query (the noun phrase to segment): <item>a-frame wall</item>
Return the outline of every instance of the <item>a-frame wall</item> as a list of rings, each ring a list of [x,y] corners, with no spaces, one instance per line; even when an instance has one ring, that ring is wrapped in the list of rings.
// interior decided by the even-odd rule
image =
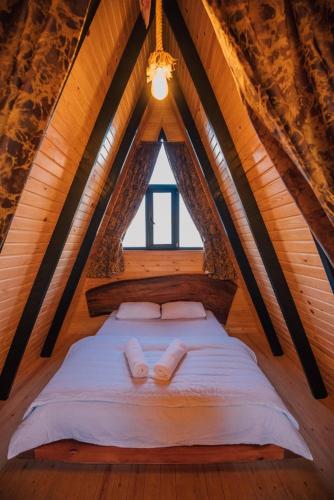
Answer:
[[[279,261],[274,247],[248,179],[243,170],[241,159],[230,133],[211,84],[179,8],[175,4],[172,9],[168,2],[165,7],[166,13],[179,49],[195,87],[206,115],[209,120],[220,151],[223,156],[224,163],[247,218],[248,224],[255,242],[271,286],[287,327],[288,332],[295,348],[314,397],[321,398],[327,395],[318,365],[307,337],[306,332]],[[271,330],[271,334],[268,338],[272,344],[273,339],[278,344],[276,335],[267,316],[265,331]],[[263,302],[261,308],[257,311],[262,318],[262,311],[265,306]],[[253,286],[257,286],[254,279]]]
[[[200,137],[194,121],[178,83],[176,79],[171,84],[172,97],[174,112],[184,135],[184,139],[193,158],[194,168],[198,168],[202,172],[201,177],[203,178],[204,188],[207,193],[208,201],[212,207],[213,211],[216,212],[218,223],[223,225],[225,229],[226,239],[226,243],[231,258],[237,271],[238,289],[231,308],[226,327],[230,334],[242,334],[246,333],[251,335],[258,334],[263,338],[265,333],[248,287],[255,291],[251,280],[247,279],[247,284],[245,281],[247,262],[243,262],[246,266],[240,266],[240,262],[237,257],[241,252],[237,241],[231,242],[230,239],[236,240],[233,234],[233,229],[230,223],[227,223],[229,216],[224,198],[216,193],[219,188],[218,184],[214,179],[212,167]],[[281,354],[279,346],[273,338],[273,347],[272,352],[276,350],[276,354]]]
[[[309,229],[258,138],[240,98],[233,78],[224,58],[214,31],[202,5],[194,6],[190,0],[180,0],[179,4],[181,11],[206,71],[233,139],[266,225],[304,326],[328,387],[333,391],[334,370],[333,353],[334,298]],[[168,29],[169,48],[179,60],[178,71],[180,84],[186,97],[209,156],[221,180],[221,188],[227,202],[260,287],[268,309],[285,350],[292,358],[296,359],[296,353],[253,237],[244,211],[223,160],[218,143],[198,96],[181,54],[170,29]]]
[[[203,268],[203,254],[199,251],[141,251],[131,250],[125,252],[125,271],[112,278],[87,278],[83,275],[75,297],[62,331],[60,335],[65,339],[70,336],[76,337],[79,329],[85,335],[93,334],[105,318],[89,318],[84,292],[90,288],[108,282],[123,279],[131,279],[168,274],[201,273]],[[152,99],[150,100],[146,114],[136,140],[156,141],[162,128],[168,141],[187,141],[184,126],[176,112],[172,99],[169,98],[160,103]],[[251,305],[241,282],[239,282],[239,287],[227,323],[227,328],[230,333],[236,334],[243,333],[247,324],[247,331],[251,334],[260,334],[260,329]],[[112,207],[107,210],[111,213]]]
[[[0,258],[0,280],[1,286],[0,309],[0,370],[3,365],[32,286],[38,274],[38,269],[58,220],[82,155],[107,91],[139,13],[139,8],[134,9],[132,0],[114,2],[112,7],[108,1],[102,0],[90,28],[90,33],[83,44],[54,113],[34,162],[33,167]],[[38,365],[40,351],[54,313],[92,214],[92,210],[104,186],[106,176],[112,163],[127,122],[142,87],[142,75],[144,71],[152,40],[149,34],[123,94],[104,144],[96,161],[77,210],[69,235],[32,333],[19,373],[22,377]]]
[[[31,365],[30,361],[35,360],[37,351],[45,337],[52,315],[64,286],[67,277],[68,277],[73,260],[78,250],[94,207],[99,195],[100,190],[103,189],[103,176],[105,176],[112,161],[112,155],[116,151],[128,117],[132,110],[137,96],[140,90],[145,68],[148,51],[148,43],[146,43],[145,48],[140,57],[135,71],[133,74],[125,95],[119,107],[123,106],[123,112],[120,112],[119,125],[119,129],[114,132],[116,137],[111,149],[112,154],[108,158],[100,157],[102,168],[98,167],[96,176],[92,175],[90,186],[87,187],[80,205],[81,207],[78,212],[78,218],[76,218],[61,259],[42,309],[41,313],[34,331],[27,355],[25,356],[26,366]],[[68,128],[63,130],[63,136],[58,137],[56,127],[50,137],[54,142],[55,149],[49,148],[46,155],[47,159],[53,161],[53,165],[59,166],[62,162],[61,154],[59,152],[59,144],[66,144],[64,155],[63,168],[66,174],[66,159],[82,146],[80,140],[77,145],[73,138],[73,123],[78,122],[78,127],[82,132],[84,138],[87,133],[86,128],[86,123],[89,123],[89,119],[94,120],[94,113],[91,112],[93,107],[96,114],[99,109],[95,109],[96,95],[91,95],[88,90],[94,80],[97,82],[100,77],[104,81],[110,77],[108,70],[115,67],[115,60],[109,69],[107,58],[104,53],[97,64],[104,66],[106,70],[101,70],[100,74],[96,73],[96,79],[92,78],[97,65],[96,54],[92,49],[92,43],[94,31],[96,39],[100,39],[103,46],[107,34],[113,36],[109,26],[108,32],[102,29],[104,25],[106,17],[107,2],[103,1],[99,9],[100,13],[100,17],[96,17],[93,22],[91,34],[88,38],[91,43],[90,54],[85,53],[86,61],[82,55],[81,68],[76,61],[78,72],[72,83],[70,78],[63,95],[62,104],[64,112],[58,118],[60,124],[58,128],[63,125],[64,121],[68,124]],[[232,211],[240,233],[242,236],[244,247],[247,248],[248,255],[256,254],[256,248],[249,232],[247,234],[247,222],[242,214],[242,208],[238,207],[238,201],[232,189],[228,190],[229,184],[229,179],[225,174],[223,166],[216,162],[219,158],[219,152],[214,142],[214,138],[209,128],[205,127],[206,119],[188,75],[181,57],[180,57],[177,70],[184,91],[187,95],[190,107],[198,127],[201,132],[202,139],[207,148],[207,151],[221,178],[221,186],[233,210]],[[228,95],[228,99],[225,98],[225,112],[228,116],[232,116],[232,123],[239,118],[237,116],[233,117],[233,108],[231,111],[231,105],[235,97],[235,89],[233,79],[231,82],[231,76],[227,71],[224,80],[226,88],[218,90],[221,75],[215,74],[215,66],[208,64],[205,68],[210,78],[216,79],[213,85],[220,98],[224,100],[224,96]],[[281,318],[271,290],[266,283],[266,276],[261,263],[261,259],[257,258],[251,262],[259,271],[258,277],[262,292],[273,319],[280,329],[285,325]],[[201,26],[205,31],[204,36],[210,35],[210,43],[204,43],[202,47],[196,44],[202,58],[204,57],[200,50],[206,51],[206,57],[210,57],[209,48],[215,48],[214,57],[213,61],[219,61],[215,58],[220,56],[219,68],[226,70],[226,66],[222,57],[221,52],[214,39],[214,35],[210,34],[210,25],[205,25],[205,19],[201,13]],[[112,12],[118,28],[120,20],[135,17],[132,9],[131,14],[127,14],[126,10],[133,4],[130,1],[126,2],[118,2],[116,8],[118,15]],[[73,109],[73,102],[69,96],[75,93],[79,91],[78,106],[83,102],[87,105],[86,118],[82,115],[81,108],[78,113],[70,111]],[[194,17],[192,20],[188,18],[192,12],[191,3],[181,1],[180,5],[190,29],[193,29]],[[28,272],[23,278],[30,277],[27,281],[27,291],[29,291],[33,278],[36,274],[36,268],[31,267],[28,258],[26,267]],[[328,305],[325,315],[331,306],[328,295],[322,283],[319,289],[322,293],[322,304]],[[116,43],[111,46],[115,48],[113,57],[119,57],[120,52],[120,46],[122,46],[122,34],[117,41],[113,41]],[[41,238],[42,243],[39,248],[41,256],[48,241],[49,233]],[[245,127],[245,123],[247,132],[247,121],[245,122],[242,109],[239,105],[239,101],[235,100],[238,104],[238,110],[243,118],[240,121],[241,127]],[[324,360],[325,360],[326,376],[330,373],[330,358],[325,355]],[[86,84],[84,84],[85,80],[85,76],[82,70],[87,64],[89,60],[90,74],[86,76]],[[6,348],[10,339],[10,333],[9,331],[2,349],[2,353],[6,353]],[[55,202],[56,206],[54,213],[56,218],[62,207]],[[80,152],[74,162],[73,160],[73,174],[80,158]],[[246,136],[246,142],[240,147],[245,148],[244,155],[246,150],[245,145],[253,136]],[[240,145],[240,137],[237,135],[234,139],[238,148]],[[96,89],[97,95],[101,94],[101,88],[97,84]],[[287,338],[284,339],[286,344],[291,350],[291,344]],[[173,49],[177,58],[179,53],[176,45]],[[10,295],[11,304],[15,304],[15,293],[11,299]],[[46,219],[41,226],[45,227],[50,220]],[[37,181],[40,181],[39,171],[35,176]],[[24,214],[25,206],[22,207],[23,219],[25,219]],[[16,289],[20,288],[20,276]],[[57,192],[55,192],[53,200],[57,199]],[[6,267],[6,260],[0,261],[0,267],[2,261]],[[40,202],[41,211],[43,209],[43,202]],[[10,252],[4,257],[13,256]],[[66,191],[70,183],[68,178]],[[95,181],[101,178],[101,184]],[[81,95],[83,85],[85,92]],[[5,276],[9,274],[5,266],[6,271]],[[81,52],[77,60],[80,61]],[[258,151],[262,147],[258,144]],[[222,101],[218,102],[222,107]],[[13,325],[15,325],[15,319],[13,319]],[[317,332],[316,326],[314,326],[315,332]],[[236,217],[235,208],[238,212]],[[320,332],[324,331],[321,326]],[[8,301],[6,296],[4,302]],[[235,128],[239,128],[236,123]],[[11,240],[7,241],[10,245]],[[24,300],[21,305],[24,306]],[[247,155],[245,159],[247,163]],[[263,172],[267,172],[266,168]]]
[[[267,233],[264,224],[263,229],[259,234],[263,234],[263,238],[257,238],[257,245],[266,244],[269,250],[262,253],[262,248],[260,248],[261,255],[268,260],[266,270],[268,273],[283,311],[284,316],[289,325],[290,334],[293,339],[306,375],[313,392],[316,397],[323,397],[326,393],[317,364],[315,360],[297,311],[295,308],[292,298],[287,300],[286,297],[290,292],[284,277],[281,271],[275,252],[271,246],[272,244]],[[197,63],[196,58],[190,62],[193,66],[195,62],[200,69],[201,62]],[[275,260],[274,269],[270,268],[270,262]],[[262,221],[260,213],[258,215],[259,222]],[[186,41],[181,37],[181,43],[186,43]],[[253,202],[255,208],[257,209],[255,198]],[[267,237],[268,244],[264,241]],[[247,189],[252,193],[247,185]],[[279,277],[281,272],[282,279]],[[185,26],[183,32],[186,32]],[[172,17],[169,21],[173,21]],[[210,83],[208,88],[210,91]],[[223,147],[223,143],[219,144]]]

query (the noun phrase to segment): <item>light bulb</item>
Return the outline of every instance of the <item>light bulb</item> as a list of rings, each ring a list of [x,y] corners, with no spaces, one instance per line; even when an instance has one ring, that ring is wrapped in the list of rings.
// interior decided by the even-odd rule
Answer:
[[[163,100],[168,94],[168,85],[166,76],[166,72],[165,68],[160,67],[156,69],[156,70],[152,80],[151,92],[154,98],[155,98],[159,100]]]

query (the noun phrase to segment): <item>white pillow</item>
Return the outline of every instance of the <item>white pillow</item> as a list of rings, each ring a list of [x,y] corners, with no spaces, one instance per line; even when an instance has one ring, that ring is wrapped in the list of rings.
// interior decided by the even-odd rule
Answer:
[[[161,312],[160,305],[155,303],[149,302],[124,302],[120,304],[120,305],[116,315],[117,319],[129,320],[152,319],[159,319],[161,316]]]
[[[185,301],[178,301],[174,302],[169,302],[162,305],[161,319],[195,319],[206,318],[206,313],[203,305],[201,302]]]

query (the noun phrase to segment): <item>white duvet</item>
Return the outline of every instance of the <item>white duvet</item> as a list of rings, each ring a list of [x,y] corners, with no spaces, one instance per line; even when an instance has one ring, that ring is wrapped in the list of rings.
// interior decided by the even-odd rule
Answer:
[[[173,333],[186,342],[189,350],[169,383],[158,382],[151,378],[136,380],[131,378],[124,354],[124,345],[130,334],[139,337],[146,357],[152,367],[170,341],[171,335],[165,335],[166,321],[142,322],[109,320],[109,335],[103,327],[99,335],[83,339],[73,345],[59,370],[27,410],[22,423],[12,438],[8,454],[10,458],[23,451],[51,441],[71,438],[96,444],[132,447],[146,447],[202,444],[273,443],[284,447],[307,458],[311,458],[311,454],[298,432],[298,424],[257,365],[254,353],[242,342],[228,336],[214,318],[209,316],[209,320],[187,321],[187,327],[182,329],[183,322],[174,322]],[[137,334],[144,322],[147,326],[144,335]]]

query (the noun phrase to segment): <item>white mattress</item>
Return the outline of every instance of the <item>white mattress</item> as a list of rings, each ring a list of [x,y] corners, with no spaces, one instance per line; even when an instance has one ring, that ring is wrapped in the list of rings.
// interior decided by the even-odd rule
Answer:
[[[311,460],[311,453],[298,431],[298,425],[257,365],[254,353],[239,340],[230,338],[212,314],[208,312],[208,318],[203,320],[152,320],[130,321],[117,320],[114,314],[105,322],[95,337],[84,338],[72,346],[61,368],[28,409],[23,421],[12,438],[8,453],[10,458],[28,449],[60,439],[71,439],[103,445],[112,445],[124,447],[153,447],[202,444],[277,444]],[[169,384],[156,383],[151,377],[145,381],[135,381],[130,377],[123,352],[126,340],[132,336],[139,337],[151,366],[157,360],[172,338],[178,337],[188,345],[189,352]]]

